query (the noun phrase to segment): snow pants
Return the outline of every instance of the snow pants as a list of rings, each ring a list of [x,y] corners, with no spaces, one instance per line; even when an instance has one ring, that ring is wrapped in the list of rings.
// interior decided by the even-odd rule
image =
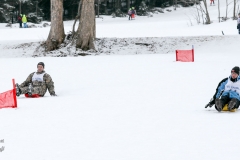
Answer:
[[[131,13],[129,16],[129,20],[132,19]]]
[[[32,87],[32,94],[37,94],[41,96],[42,96],[46,93],[45,92],[41,86],[35,86],[37,87]],[[20,88],[21,90],[21,94],[25,94],[28,93],[28,86]]]
[[[227,96],[222,96],[221,99],[220,99],[223,105],[224,106],[230,102],[230,100],[232,99]],[[240,103],[238,99],[236,104],[235,107],[235,108],[239,108]]]
[[[22,22],[19,22],[19,27],[22,28]]]

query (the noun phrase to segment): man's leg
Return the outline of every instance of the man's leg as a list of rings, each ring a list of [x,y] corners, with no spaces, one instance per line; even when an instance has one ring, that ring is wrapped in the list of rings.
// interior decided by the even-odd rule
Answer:
[[[231,99],[227,96],[222,96],[221,99],[218,99],[218,97],[215,101],[215,106],[216,110],[220,111],[218,112],[222,111],[223,108],[225,104],[227,104],[230,100]]]
[[[45,87],[39,86],[35,87],[33,87],[32,94],[36,94],[40,96],[42,96],[46,93],[46,89],[43,88]]]
[[[45,92],[44,88],[40,87],[33,87],[32,86],[31,91],[29,91],[29,86],[25,86],[27,87],[19,87],[20,91],[20,94],[16,96],[19,96],[21,94],[29,94],[29,92],[32,92],[30,93],[31,95],[30,96],[34,94],[39,94],[37,95],[42,96],[46,93]]]
[[[20,87],[21,93],[21,94],[25,94],[28,93],[28,87],[27,86],[25,87]]]
[[[232,110],[239,107],[239,100],[235,98],[231,99],[228,105],[228,110]]]

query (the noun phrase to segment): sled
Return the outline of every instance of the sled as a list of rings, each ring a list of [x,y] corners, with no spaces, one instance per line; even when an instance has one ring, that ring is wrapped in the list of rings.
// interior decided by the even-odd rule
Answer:
[[[27,94],[25,94],[25,97],[28,98],[39,98],[41,97],[37,94],[33,94],[32,96],[30,96]]]
[[[228,104],[227,104],[223,107],[222,111],[229,111],[228,109]],[[231,112],[236,112],[237,111],[236,107],[235,109],[231,110],[230,111]]]
[[[131,17],[133,19],[135,19],[135,14],[132,14]]]

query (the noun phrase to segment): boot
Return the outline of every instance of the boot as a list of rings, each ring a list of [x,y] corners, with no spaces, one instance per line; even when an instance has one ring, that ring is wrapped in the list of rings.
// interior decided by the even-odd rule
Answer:
[[[215,107],[218,112],[221,112],[223,108],[223,106],[222,102],[218,97],[215,101]]]
[[[18,98],[21,94],[21,90],[17,82],[16,84],[16,96],[18,96]]]
[[[235,109],[236,103],[237,103],[237,99],[233,98],[233,100],[232,98],[228,105],[228,110],[230,111],[234,109]]]
[[[32,85],[33,84],[29,83],[28,90],[28,94],[31,98],[33,89],[32,86]]]

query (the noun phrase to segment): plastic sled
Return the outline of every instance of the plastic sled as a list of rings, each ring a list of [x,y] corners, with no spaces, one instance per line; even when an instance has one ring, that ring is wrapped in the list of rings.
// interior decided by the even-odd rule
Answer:
[[[135,14],[132,14],[131,17],[133,19],[135,19]]]
[[[32,96],[30,96],[27,94],[25,94],[25,97],[28,98],[39,98],[41,97],[37,94],[33,94]]]
[[[228,109],[228,104],[227,104],[223,107],[222,111],[229,111]],[[231,112],[236,112],[237,111],[236,107],[235,109],[231,110],[230,111]]]

